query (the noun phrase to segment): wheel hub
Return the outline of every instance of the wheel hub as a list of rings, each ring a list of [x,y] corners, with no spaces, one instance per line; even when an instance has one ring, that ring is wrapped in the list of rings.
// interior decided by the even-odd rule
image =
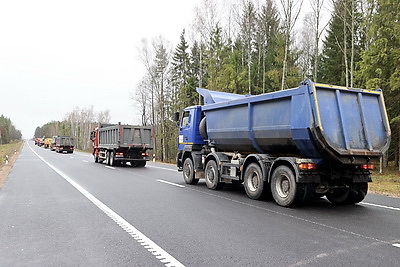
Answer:
[[[276,188],[278,193],[280,197],[284,198],[288,196],[290,189],[290,183],[287,177],[285,176],[280,176]]]

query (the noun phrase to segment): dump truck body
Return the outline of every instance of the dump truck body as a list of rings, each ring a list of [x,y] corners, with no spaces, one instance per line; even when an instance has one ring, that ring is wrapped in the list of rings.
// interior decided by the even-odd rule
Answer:
[[[363,162],[367,159],[378,159],[388,147],[390,139],[390,130],[381,91],[371,91],[359,89],[349,89],[342,87],[335,87],[327,85],[311,83],[303,85],[297,88],[256,96],[249,96],[230,101],[204,105],[202,109],[207,117],[207,132],[210,143],[221,150],[225,150],[273,154],[274,155],[294,155],[303,157],[333,159],[343,163],[352,163]]]

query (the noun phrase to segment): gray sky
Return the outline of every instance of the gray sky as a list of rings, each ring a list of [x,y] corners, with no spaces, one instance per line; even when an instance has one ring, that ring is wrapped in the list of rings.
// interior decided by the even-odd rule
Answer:
[[[55,0],[0,0],[0,113],[11,119],[17,128],[21,130],[25,139],[33,136],[35,128],[53,120],[60,120],[76,106],[83,108],[93,106],[96,112],[109,109],[112,123],[138,124],[139,118],[130,97],[136,85],[144,74],[144,68],[138,56],[138,51],[142,38],[151,39],[161,35],[175,47],[183,28],[188,28],[194,17],[194,7],[200,1],[176,0],[156,0],[140,1],[116,0],[112,1],[92,0],[65,1]]]

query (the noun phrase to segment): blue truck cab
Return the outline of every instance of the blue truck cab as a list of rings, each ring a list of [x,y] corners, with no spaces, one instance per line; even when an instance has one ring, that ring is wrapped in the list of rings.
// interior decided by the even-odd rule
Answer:
[[[178,142],[178,150],[183,152],[185,145],[204,145],[205,143],[204,139],[200,136],[199,127],[202,116],[201,106],[192,106],[184,109],[181,120],[180,119]]]

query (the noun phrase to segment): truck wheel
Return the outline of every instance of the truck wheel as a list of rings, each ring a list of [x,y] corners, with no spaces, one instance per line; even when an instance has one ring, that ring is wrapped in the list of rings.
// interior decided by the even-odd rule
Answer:
[[[364,183],[355,183],[350,186],[349,196],[348,197],[346,202],[349,204],[353,204],[361,202],[365,197],[367,195],[368,187],[368,183],[366,182],[362,182]]]
[[[224,184],[219,181],[219,172],[217,167],[217,163],[213,160],[211,160],[207,162],[205,169],[205,178],[206,184],[208,188],[213,190],[218,189],[220,189],[223,185]]]
[[[263,197],[264,195],[264,187],[265,183],[263,180],[263,175],[262,171],[260,167],[257,163],[251,163],[246,169],[244,176],[244,186],[247,196],[252,199],[259,199]]]
[[[337,189],[329,190],[326,194],[326,198],[333,204],[338,205],[342,205],[347,204],[347,200],[349,197],[350,193],[350,189],[348,188],[341,188]]]
[[[135,161],[135,166],[138,167],[144,167],[146,165],[146,161]]]
[[[305,194],[304,185],[296,183],[295,176],[292,170],[287,166],[282,165],[282,166],[277,167],[273,173],[271,180],[271,189],[272,195],[274,199],[277,204],[284,207],[288,207],[302,204],[305,198]]]
[[[114,152],[111,152],[109,158],[109,165],[111,166],[115,166],[116,164],[115,156]]]
[[[108,165],[109,167],[110,163],[110,152],[106,152],[106,157],[105,161],[106,165]]]
[[[199,179],[195,179],[194,169],[193,162],[190,158],[186,158],[183,165],[183,175],[184,181],[188,184],[189,184],[193,185],[198,183]]]

